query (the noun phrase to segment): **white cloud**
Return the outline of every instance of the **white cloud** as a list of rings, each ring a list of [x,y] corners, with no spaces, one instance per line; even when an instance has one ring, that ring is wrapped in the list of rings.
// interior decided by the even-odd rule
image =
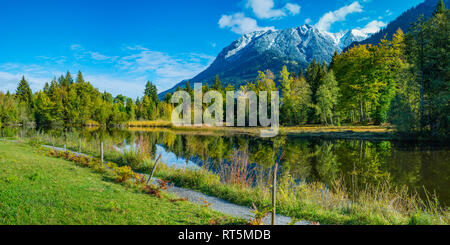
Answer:
[[[70,46],[70,49],[73,50],[84,50],[82,46],[78,44],[74,44]]]
[[[275,5],[274,0],[248,0],[247,3],[246,7],[251,8],[254,13],[258,18],[263,19],[267,19],[283,17],[289,14],[291,15],[295,15],[299,14],[300,10],[300,6],[296,4],[291,3],[287,3],[283,8],[278,9],[274,9]]]
[[[112,62],[114,61],[119,57],[115,56],[109,56],[102,54],[101,53],[87,50],[82,46],[78,44],[74,44],[70,46],[70,50],[74,51],[74,55],[76,59],[83,60],[87,58],[88,58],[94,61],[98,61],[107,62],[105,61]]]
[[[300,12],[301,7],[299,5],[291,3],[287,3],[285,6],[285,9],[287,9],[291,15],[298,15]]]
[[[79,45],[70,48],[76,53],[83,53],[85,59],[90,58],[94,60],[94,64],[101,63],[106,63],[112,66],[109,73],[102,70],[86,71],[80,64],[74,63],[60,65],[55,61],[47,57],[42,56],[36,59],[49,61],[44,64],[37,65],[33,64],[5,63],[0,65],[0,91],[15,91],[18,83],[22,76],[25,76],[33,91],[42,90],[46,82],[50,82],[53,78],[65,74],[66,69],[70,70],[72,73],[82,69],[85,79],[101,90],[110,92],[114,95],[121,94],[135,98],[142,95],[146,81],[150,80],[155,84],[160,92],[169,89],[179,82],[185,79],[190,79],[202,71],[213,62],[214,57],[200,53],[191,53],[181,54],[174,56],[163,52],[153,51],[141,46],[128,47],[121,56],[108,56],[92,51],[87,51]],[[63,68],[62,72],[59,68]]]
[[[114,59],[114,57],[110,57],[99,53],[97,52],[93,52],[89,51],[88,53],[90,54],[91,58],[98,61],[102,61]]]
[[[0,71],[0,91],[5,92],[9,91],[14,93],[20,80],[24,75],[27,81],[28,81],[33,92],[41,90],[44,86],[46,82],[50,82],[53,77],[57,74],[63,74],[62,72],[53,74],[52,72],[45,73],[45,75],[43,71],[33,71],[27,70],[27,66],[17,65],[18,70],[10,71]]]
[[[312,20],[310,18],[306,18],[308,19],[305,19],[305,22],[306,24],[310,24]]]
[[[380,29],[381,28],[386,26],[386,23],[381,21],[379,21],[375,20],[370,22],[363,28],[356,28],[356,29],[361,31],[367,34],[372,34],[378,32]]]
[[[321,30],[329,31],[332,24],[339,21],[343,21],[345,20],[347,15],[352,13],[356,13],[363,12],[362,6],[356,1],[349,5],[343,7],[337,10],[331,12],[331,11],[322,16],[318,23],[316,25],[317,28]]]
[[[141,77],[133,78],[107,74],[94,74],[84,73],[84,77],[86,81],[91,81],[92,85],[102,91],[106,91],[112,93],[113,95],[124,94],[133,97],[142,96],[145,87],[146,77]],[[21,71],[27,66],[18,65],[17,71],[0,71],[0,91],[5,92],[9,91],[14,93],[22,76],[25,76],[26,80],[28,81],[33,92],[39,91],[43,89],[45,83],[50,83],[53,78],[65,74],[65,72],[57,71],[42,73],[25,72]]]
[[[142,76],[148,75],[151,73],[156,77],[154,81],[160,91],[166,90],[172,87],[179,82],[185,79],[188,79],[193,77],[205,69],[212,63],[215,57],[203,54],[195,53],[181,54],[177,56],[172,56],[164,52],[154,51],[141,47],[129,47],[129,50],[134,52],[132,54],[119,58],[117,62],[120,69],[125,71],[130,74]],[[138,51],[137,53],[133,51]]]
[[[257,22],[255,19],[247,17],[242,13],[236,13],[232,15],[222,15],[218,23],[219,23],[220,28],[228,28],[232,31],[238,34],[245,34],[256,31],[260,31],[273,30],[276,28],[272,27],[262,27],[258,26]]]
[[[133,98],[142,97],[143,92],[145,88],[145,84],[148,79],[145,77],[137,77],[133,78],[106,74],[90,74],[88,73],[83,75],[86,81],[90,81],[93,86],[99,89],[101,92],[106,91],[114,95],[114,96],[120,94]]]

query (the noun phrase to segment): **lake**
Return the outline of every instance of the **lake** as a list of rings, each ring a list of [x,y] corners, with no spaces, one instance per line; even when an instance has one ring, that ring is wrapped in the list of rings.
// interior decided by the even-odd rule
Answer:
[[[145,149],[154,159],[162,153],[162,162],[177,168],[203,168],[219,174],[223,180],[247,182],[253,185],[263,184],[267,186],[273,169],[273,163],[278,157],[280,163],[277,174],[281,176],[290,175],[300,182],[321,182],[331,189],[337,181],[341,181],[350,193],[355,193],[369,185],[375,185],[388,181],[396,187],[406,186],[411,191],[417,192],[423,200],[427,198],[427,192],[436,194],[442,206],[448,207],[450,200],[450,146],[425,142],[378,141],[362,140],[328,140],[317,138],[281,137],[269,139],[245,135],[229,135],[195,131],[182,131],[166,129],[131,130],[113,129],[104,130],[86,129],[70,129],[69,132],[79,134],[84,140],[93,141],[101,137],[111,146],[119,148],[136,147]],[[36,132],[32,130],[25,130],[8,128],[2,129],[1,136],[32,137]],[[53,129],[44,132],[55,135],[63,135],[65,131]]]

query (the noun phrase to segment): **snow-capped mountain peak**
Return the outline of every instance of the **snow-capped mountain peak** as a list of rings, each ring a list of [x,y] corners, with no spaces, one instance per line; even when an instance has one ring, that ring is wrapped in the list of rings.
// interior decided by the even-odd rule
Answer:
[[[285,64],[290,71],[298,72],[300,69],[304,69],[313,59],[319,62],[330,62],[335,52],[342,52],[342,50],[355,41],[361,41],[365,39],[367,35],[358,30],[344,31],[337,33],[332,33],[320,30],[310,25],[304,25],[299,27],[282,30],[270,30],[253,32],[242,36],[223,49],[212,64],[204,71],[189,81],[192,83],[199,82],[211,84],[215,76],[219,75],[220,79],[226,84],[231,84],[238,86],[252,80],[258,75],[258,71],[263,71],[268,69],[277,74]],[[176,86],[185,86],[185,81]],[[171,93],[174,89],[167,91]]]
[[[323,51],[332,55],[336,51],[340,52],[354,41],[361,41],[367,38],[368,35],[359,30],[343,31],[336,33],[332,33],[320,30],[310,25],[304,25],[297,28],[291,28],[283,30],[271,31],[259,31],[246,34],[242,36],[225,49],[219,57],[226,59],[235,59],[235,55],[239,56],[240,54],[245,52],[247,48],[256,50],[260,52],[271,51],[284,54],[289,57],[293,56],[306,62],[310,62],[314,58],[321,61],[330,61],[331,55],[320,55],[315,56],[314,50]],[[304,53],[305,49],[311,50],[311,53]]]

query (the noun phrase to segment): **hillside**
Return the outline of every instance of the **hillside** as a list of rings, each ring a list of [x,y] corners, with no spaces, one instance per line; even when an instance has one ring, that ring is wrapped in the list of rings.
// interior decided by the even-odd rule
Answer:
[[[370,44],[375,45],[379,43],[385,36],[390,40],[394,34],[400,27],[406,34],[410,28],[412,23],[416,22],[419,17],[423,14],[426,19],[432,16],[437,4],[438,0],[426,0],[426,1],[406,11],[393,21],[388,24],[387,26],[371,36],[367,39],[359,42],[352,43],[349,47],[361,44]],[[450,6],[450,0],[444,0],[446,6]]]

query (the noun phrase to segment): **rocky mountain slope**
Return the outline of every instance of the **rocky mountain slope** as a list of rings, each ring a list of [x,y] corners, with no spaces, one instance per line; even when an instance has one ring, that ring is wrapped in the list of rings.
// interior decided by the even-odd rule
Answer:
[[[193,78],[189,80],[190,84],[198,82],[212,84],[216,75],[219,75],[224,84],[233,84],[235,87],[246,83],[256,77],[259,71],[263,71],[268,69],[275,73],[280,71],[285,64],[290,71],[298,71],[305,68],[314,59],[321,62],[330,62],[335,51],[341,52],[346,47],[355,41],[361,41],[367,38],[367,34],[357,30],[337,33],[332,33],[321,31],[309,25],[305,25],[300,27],[274,31],[271,30],[255,32],[244,35],[232,43],[222,51],[208,68]],[[173,92],[178,86],[185,87],[186,81],[183,81],[167,92]],[[160,95],[162,98],[166,92]]]

